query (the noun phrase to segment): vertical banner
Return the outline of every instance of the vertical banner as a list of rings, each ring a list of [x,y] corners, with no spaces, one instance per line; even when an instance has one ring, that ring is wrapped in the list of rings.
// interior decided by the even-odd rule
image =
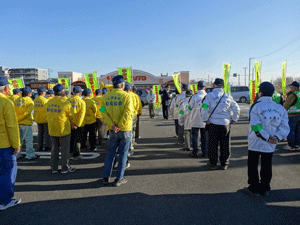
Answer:
[[[154,85],[153,88],[153,93],[157,94],[156,95],[155,106],[155,108],[161,108],[161,97],[159,93],[160,87],[160,85]]]
[[[69,82],[69,78],[58,78],[58,83],[63,85],[64,86],[66,91],[70,91]]]
[[[128,83],[132,84],[132,72],[131,68],[118,68],[118,75],[122,75],[123,76],[125,81],[130,82]]]
[[[225,93],[229,93],[228,87],[229,77],[230,69],[231,65],[229,64],[223,64],[223,73],[224,87],[224,91]]]
[[[286,100],[286,76],[287,62],[283,62],[282,65],[282,89],[284,100]]]
[[[92,96],[91,97],[97,96],[95,94],[95,90],[99,88],[98,86],[98,82],[96,73],[87,73],[89,74],[85,74],[85,78],[86,86],[87,88],[91,89],[92,93]]]
[[[230,83],[227,83],[227,93],[231,94],[231,90]]]
[[[250,104],[253,104],[256,94],[255,91],[255,81],[254,80],[250,80],[249,86],[250,94],[249,92],[250,96]]]
[[[196,94],[198,90],[197,84],[190,84],[190,87],[193,92],[193,94]]]
[[[179,75],[180,75],[178,72],[177,74],[173,74],[173,80],[176,88],[179,93],[180,95],[181,93],[181,89],[179,79]]]
[[[260,80],[261,70],[261,62],[255,61],[254,60],[255,75],[255,93],[258,93],[259,91]]]
[[[22,78],[18,78],[14,79],[8,79],[10,92],[11,96],[13,93],[13,89],[17,89],[24,88],[24,84]]]

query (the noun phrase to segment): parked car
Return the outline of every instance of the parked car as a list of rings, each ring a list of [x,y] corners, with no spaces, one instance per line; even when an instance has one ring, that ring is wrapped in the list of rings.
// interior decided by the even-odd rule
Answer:
[[[250,100],[250,98],[249,87],[245,86],[232,86],[231,89],[231,94],[234,100],[238,102],[245,103]]]
[[[141,100],[142,106],[143,107],[146,105],[148,105],[147,96],[149,93],[150,92],[146,89],[141,89],[137,91],[137,93],[139,96]]]

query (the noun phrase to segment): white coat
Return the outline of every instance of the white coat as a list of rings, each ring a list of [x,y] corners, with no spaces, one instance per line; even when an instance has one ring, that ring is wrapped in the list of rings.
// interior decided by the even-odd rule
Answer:
[[[288,114],[283,106],[274,102],[271,97],[260,97],[255,105],[251,108],[249,113],[250,117],[250,124],[248,135],[248,140],[249,150],[268,153],[274,152],[277,144],[272,144],[268,142],[270,136],[276,136],[280,141],[286,138],[290,132],[290,128],[288,122]]]
[[[202,102],[207,93],[206,92],[205,90],[199,90],[196,94],[192,96],[190,101],[189,104],[190,107],[188,107],[190,111],[191,123],[191,125],[189,126],[196,128],[205,128],[205,124],[203,121],[203,116],[201,112],[201,110]]]
[[[174,116],[174,119],[178,119],[179,117],[179,110],[180,112],[179,108],[181,104],[186,97],[186,93],[184,90],[181,94],[176,97],[175,102],[175,107],[173,112]]]
[[[179,115],[178,122],[180,126],[184,126],[184,130],[191,130],[191,118],[190,109],[189,111],[188,106],[190,98],[185,98],[184,100],[179,107]]]
[[[176,100],[178,96],[177,94],[174,98],[172,98],[169,109],[170,114],[174,117],[175,120],[175,113],[174,115],[175,111],[176,104]]]

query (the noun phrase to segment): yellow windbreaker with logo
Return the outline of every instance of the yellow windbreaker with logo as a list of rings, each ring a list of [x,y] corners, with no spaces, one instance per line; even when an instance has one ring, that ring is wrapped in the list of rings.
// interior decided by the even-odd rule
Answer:
[[[92,99],[95,101],[97,109],[96,115],[96,119],[97,118],[101,119],[102,117],[102,113],[100,111],[100,107],[102,106],[101,102],[102,96],[97,96]]]
[[[50,136],[57,137],[61,137],[69,135],[71,132],[70,118],[73,116],[73,110],[71,105],[69,101],[62,97],[56,96],[54,98],[50,100],[45,104],[45,108],[47,117],[49,133]]]
[[[18,95],[12,95],[7,98],[10,99],[14,104],[15,102],[15,100],[21,96]]]
[[[48,100],[54,99],[53,98],[49,96],[50,97],[46,97],[47,101]]]
[[[34,101],[34,118],[36,123],[41,123],[39,124],[46,123],[47,123],[47,117],[45,108],[45,104],[50,100],[48,100],[42,96],[38,96]]]
[[[137,114],[142,114],[142,105],[141,100],[139,96],[140,95],[138,95],[135,93],[133,93],[136,100],[137,106]]]
[[[132,121],[134,112],[133,103],[129,94],[124,91],[120,89],[112,89],[111,91],[105,94],[102,98],[102,104],[101,109],[103,117],[104,122],[107,126],[107,129],[111,130],[112,125],[116,124],[120,129],[120,131],[131,131],[132,129]]]
[[[75,124],[78,127],[82,127],[84,126],[84,122],[86,111],[86,105],[85,101],[82,100],[79,96],[75,95],[73,95],[70,99],[66,100],[70,102],[74,112],[74,116],[71,118],[71,122]]]
[[[137,100],[135,96],[135,93],[134,93],[130,91],[131,92],[127,92],[131,97],[132,100],[131,100],[133,104],[133,108],[134,112],[133,110],[134,114],[132,115],[136,116],[138,113],[137,114],[138,110],[138,104]]]
[[[0,93],[0,145],[0,149],[3,148],[10,148],[8,147],[16,148],[20,147],[20,140],[18,123],[16,114],[13,103],[4,95]]]
[[[27,125],[31,126],[33,123],[33,116],[32,112],[34,108],[34,103],[32,99],[30,97],[26,96],[27,97],[20,97],[15,100],[15,107],[18,123],[20,125]]]
[[[86,112],[85,116],[84,123],[88,125],[91,124],[95,123],[96,121],[96,113],[97,109],[95,101],[93,100],[89,97],[85,97],[81,100],[85,101],[86,105]]]

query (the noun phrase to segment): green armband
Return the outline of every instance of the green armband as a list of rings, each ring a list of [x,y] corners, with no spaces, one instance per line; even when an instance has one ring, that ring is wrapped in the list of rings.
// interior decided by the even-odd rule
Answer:
[[[201,105],[203,106],[200,108],[203,108],[207,110],[208,109],[208,105],[205,103]]]
[[[99,111],[102,113],[105,113],[106,112],[106,108],[103,106],[101,106]]]
[[[251,130],[255,132],[259,132],[263,129],[262,128],[261,124],[259,124],[255,126],[251,126]]]
[[[180,114],[184,115],[184,111],[182,110],[180,110],[179,114]]]
[[[187,107],[189,108],[187,109],[192,110],[192,107],[190,106]]]
[[[177,109],[178,107],[178,105],[176,104]]]

